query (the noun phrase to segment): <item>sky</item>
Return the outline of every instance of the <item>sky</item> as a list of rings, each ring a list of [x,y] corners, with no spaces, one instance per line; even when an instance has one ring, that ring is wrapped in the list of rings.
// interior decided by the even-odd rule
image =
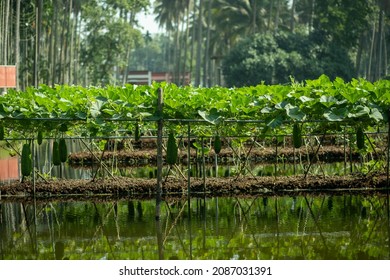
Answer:
[[[143,29],[143,33],[146,33],[144,32],[148,31],[153,34],[155,33],[162,32],[159,29],[158,25],[154,20],[155,15],[152,14],[152,8],[148,10],[150,11],[146,15],[143,13],[139,13],[137,17],[139,24]]]
[[[154,20],[155,15],[152,14],[153,9],[154,1],[151,1],[151,4],[149,9],[148,14],[145,15],[144,13],[139,13],[137,17],[140,26],[143,27],[143,32],[144,34],[147,30],[148,31],[152,34],[158,33],[162,31],[163,30],[159,29],[158,25]],[[289,0],[290,6],[292,1],[293,0]]]

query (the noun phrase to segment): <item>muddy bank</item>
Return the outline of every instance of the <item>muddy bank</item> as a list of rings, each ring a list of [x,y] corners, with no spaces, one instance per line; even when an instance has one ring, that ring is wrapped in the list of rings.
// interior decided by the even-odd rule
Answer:
[[[353,175],[355,176],[332,176],[328,177],[312,176],[303,176],[259,177],[225,178],[207,178],[205,185],[202,179],[195,178],[191,178],[190,183],[190,192],[192,196],[206,195],[208,196],[263,195],[277,195],[308,192],[313,193],[352,192],[364,193],[365,192],[381,192],[386,191],[387,185],[387,176],[383,174],[376,174],[369,177]],[[91,196],[106,195],[118,197],[155,197],[156,179],[140,179],[121,177],[113,178],[90,180],[60,180],[38,181],[35,185],[35,197],[80,196]],[[10,197],[32,197],[34,193],[34,187],[32,182],[27,181],[22,183],[18,182],[0,186],[1,200]],[[168,178],[163,184],[163,196],[170,197],[187,195],[188,182],[183,179]]]
[[[254,163],[271,163],[277,160],[288,162],[329,162],[354,161],[359,160],[361,156],[358,152],[336,146],[324,146],[317,150],[313,149],[308,150],[307,148],[294,149],[290,147],[268,148],[248,148],[245,150],[235,150],[228,148],[223,148],[217,157],[218,162],[223,163],[228,163],[238,158],[242,160],[248,160]],[[72,166],[97,164],[99,161],[114,161],[121,164],[138,166],[147,165],[156,165],[157,159],[157,154],[156,149],[150,148],[146,148],[141,150],[127,150],[96,152],[93,154],[89,152],[83,152],[73,153],[69,155],[68,161]],[[186,150],[180,150],[178,155],[180,163],[188,163],[188,154]],[[191,163],[200,159],[201,154],[195,150],[191,148],[190,157]],[[209,163],[216,161],[215,152],[212,150],[205,155],[205,161]],[[376,158],[384,152],[379,150],[369,155],[372,158]]]

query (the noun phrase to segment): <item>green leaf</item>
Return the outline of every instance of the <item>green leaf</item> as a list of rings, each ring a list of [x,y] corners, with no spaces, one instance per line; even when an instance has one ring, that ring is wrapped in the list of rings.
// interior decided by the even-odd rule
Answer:
[[[153,116],[154,115],[148,112],[140,112],[139,115],[141,118],[144,118]]]
[[[338,101],[334,96],[330,96],[322,95],[320,98],[320,103],[321,103],[327,107],[331,107],[333,105]]]
[[[306,116],[299,108],[299,107],[289,104],[285,106],[286,114],[291,118],[298,121],[302,121]]]
[[[271,128],[273,129],[277,127],[281,126],[284,120],[283,116],[279,114],[279,115],[276,116],[276,117],[269,120],[267,120],[266,125],[266,126]]]
[[[358,105],[353,108],[353,111],[348,114],[348,118],[358,118],[364,116],[368,116],[370,113],[370,108],[366,106],[360,105]]]
[[[219,123],[223,120],[222,116],[219,114],[217,109],[213,108],[209,111],[211,112],[207,112],[198,110],[198,114],[205,120],[210,123],[214,124],[215,125]]]
[[[206,146],[201,144],[202,143],[194,142],[193,145],[196,149],[201,151],[203,148],[203,152],[206,154],[209,153],[211,149],[210,148]]]
[[[324,116],[327,120],[332,121],[343,121],[348,113],[348,112],[347,108],[332,108],[331,110],[325,113],[324,112]]]
[[[264,114],[266,114],[274,112],[275,111],[271,108],[269,107],[265,107],[263,108],[262,108],[260,112]]]
[[[98,99],[94,102],[93,101],[90,109],[90,113],[93,118],[94,118],[98,117],[101,113],[101,109],[106,102]]]
[[[300,96],[299,98],[303,104],[304,103],[309,102],[314,100],[315,99],[305,96]]]
[[[283,109],[288,105],[290,104],[288,101],[284,100],[281,102],[276,104],[275,107],[277,109]]]
[[[80,112],[76,112],[75,115],[77,118],[82,119],[86,119],[87,118],[87,114],[84,112],[78,111]]]
[[[110,116],[113,116],[115,114],[115,110],[106,108],[104,109],[101,110],[101,111]]]
[[[372,108],[369,114],[369,117],[373,119],[378,122],[382,121],[384,120],[384,116],[383,115],[377,108]]]

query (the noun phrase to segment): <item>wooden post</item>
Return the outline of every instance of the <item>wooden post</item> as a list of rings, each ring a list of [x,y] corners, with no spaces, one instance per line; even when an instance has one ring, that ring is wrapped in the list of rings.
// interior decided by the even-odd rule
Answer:
[[[188,157],[187,166],[188,170],[187,175],[188,176],[187,183],[187,194],[189,198],[191,194],[191,153],[191,134],[190,122],[188,122],[187,135],[187,142],[188,140],[187,147],[187,159]]]
[[[32,170],[33,188],[33,196],[35,199],[36,191],[36,181],[35,170],[36,162],[35,155],[36,157],[35,145],[34,136],[31,141],[31,145],[32,153],[31,152],[32,160]]]
[[[278,175],[277,172],[278,174],[278,139],[276,135],[275,140],[275,144],[276,142],[275,149],[275,159],[274,172],[275,180]]]
[[[347,156],[346,147],[347,143],[346,136],[347,138],[346,129],[346,125],[344,125],[343,132],[343,144],[344,160],[344,175],[348,174],[347,173]]]
[[[205,196],[206,188],[206,176],[205,171],[206,173],[205,166],[205,162],[204,145],[204,139],[202,135],[201,139],[202,147],[201,145],[202,149],[202,154],[201,152],[202,158],[202,170],[203,186],[203,193]]]
[[[163,113],[162,115],[163,109],[163,92],[161,88],[160,87],[158,91],[158,95],[157,114],[158,118],[157,125],[158,123],[157,140],[157,174],[156,197],[156,213],[155,217],[157,221],[158,220],[160,219],[161,197],[162,193],[162,179],[163,157],[163,149],[162,145],[163,137]]]
[[[386,170],[387,176],[386,189],[386,193],[387,215],[388,221],[390,221],[390,190],[389,186],[390,180],[389,174],[390,170],[390,120],[388,119],[388,123],[387,144],[387,165]],[[387,115],[389,119],[390,114],[390,109],[388,109]],[[390,234],[390,223],[388,223],[388,231]],[[389,238],[388,245],[390,245],[390,240]]]
[[[390,120],[388,120],[388,125],[387,142],[387,169],[386,167],[387,181],[386,187],[387,193],[387,198],[389,198],[389,193],[390,187],[389,189],[390,179],[389,175],[390,171]],[[390,115],[390,109],[388,109],[388,118]],[[388,208],[389,210],[389,206],[388,204]]]

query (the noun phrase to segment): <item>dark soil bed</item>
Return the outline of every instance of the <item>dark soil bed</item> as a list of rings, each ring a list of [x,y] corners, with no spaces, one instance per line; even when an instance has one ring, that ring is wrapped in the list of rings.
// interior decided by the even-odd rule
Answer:
[[[338,162],[343,161],[358,160],[360,156],[358,152],[346,150],[342,147],[336,146],[324,146],[317,150],[315,149],[306,150],[306,148],[294,149],[290,147],[278,147],[278,149],[272,148],[248,148],[244,151],[239,152],[230,148],[226,148],[222,149],[218,156],[218,161],[222,163],[227,163],[234,158],[246,159],[256,163],[260,163],[275,162],[276,159],[282,159],[288,162],[301,161],[307,162],[308,161]],[[128,165],[155,165],[157,160],[157,153],[155,148],[145,148],[141,150],[126,150],[112,151],[96,152],[94,156],[91,152],[81,152],[69,154],[68,163],[74,166],[81,165],[89,165],[97,163],[99,160],[104,161],[113,161]],[[182,164],[188,162],[188,155],[186,150],[179,151],[179,160]],[[205,162],[215,162],[215,154],[212,149],[205,157]],[[191,149],[190,157],[192,162],[200,158],[200,154],[193,149]],[[384,153],[379,150],[370,157],[375,158]]]
[[[191,178],[189,185],[186,179],[169,177],[163,184],[163,197],[188,196],[188,184],[190,188],[190,196],[237,196],[276,195],[306,193],[364,193],[387,192],[388,180],[386,174],[372,174],[365,176],[358,174],[344,176],[318,176],[310,175],[306,177],[302,175],[294,176],[267,177],[207,178],[205,184],[201,178]],[[127,197],[146,198],[155,197],[157,179],[145,179],[121,177],[114,178],[99,178],[94,180],[58,179],[43,180],[38,178],[34,188],[32,181],[20,182],[15,182],[5,185],[0,185],[0,199],[24,198],[28,199],[32,197],[42,199],[64,197],[102,197],[123,198]],[[224,147],[218,157],[218,163],[227,163],[233,158],[247,159],[255,163],[269,163],[282,158],[286,162],[313,161],[331,162],[356,160],[360,158],[360,154],[340,146],[329,145],[318,148],[314,147],[304,147],[297,149],[282,146],[277,148],[246,147],[240,151],[231,147]],[[156,148],[152,145],[142,145],[129,150],[123,149],[115,152],[107,150],[93,155],[89,152],[74,153],[69,156],[69,164],[79,166],[87,166],[98,163],[98,159],[104,161],[114,160],[125,165],[156,165]],[[184,163],[188,162],[188,156],[185,148],[180,153],[180,161]],[[214,162],[215,158],[214,152],[210,151],[206,158],[206,163]],[[199,155],[192,147],[191,152],[191,161],[199,160]],[[380,157],[383,152],[379,150],[369,155],[372,158]]]
[[[280,195],[288,193],[303,193],[308,192],[313,193],[350,192],[381,192],[386,191],[387,185],[387,176],[376,174],[369,177],[357,176],[333,176],[329,177],[311,176],[304,178],[303,176],[273,177],[247,177],[234,179],[230,178],[207,178],[205,186],[202,179],[191,178],[190,183],[191,196],[196,196],[205,195],[209,196],[256,195]],[[118,177],[118,178],[87,180],[60,180],[40,181],[35,183],[35,197],[80,196],[94,196],[103,195],[119,197],[155,197],[156,179],[136,179],[132,178]],[[32,182],[16,182],[6,185],[0,185],[1,199],[12,197],[32,197],[34,193],[34,188]],[[163,197],[170,197],[187,195],[187,190],[188,182],[182,179],[168,178],[163,185]]]

